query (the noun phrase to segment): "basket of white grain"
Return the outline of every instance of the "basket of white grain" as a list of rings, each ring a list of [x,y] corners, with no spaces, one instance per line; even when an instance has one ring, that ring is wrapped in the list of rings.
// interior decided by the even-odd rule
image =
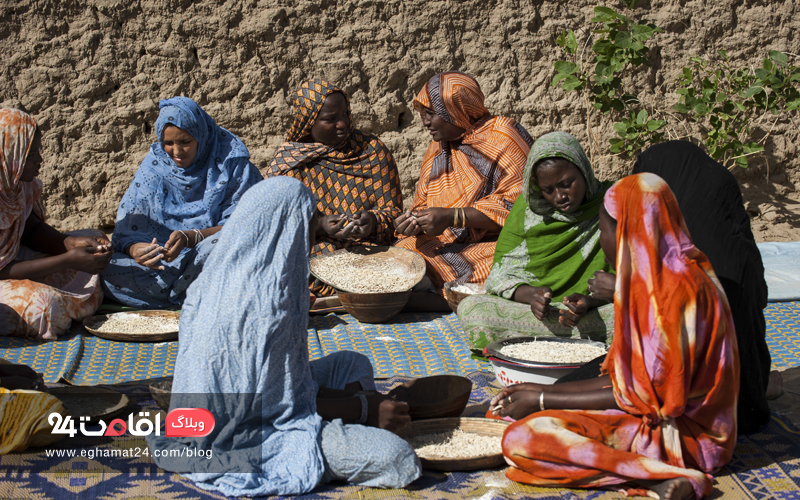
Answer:
[[[423,468],[442,471],[466,471],[487,469],[505,465],[501,444],[503,433],[511,422],[481,418],[443,418],[413,421],[396,433],[409,442],[420,458]]]
[[[485,347],[483,353],[491,362],[498,382],[504,386],[527,382],[546,384],[550,384],[592,360],[607,353],[607,346],[603,343],[585,339],[549,337],[515,337],[494,342]]]
[[[383,246],[362,246],[339,250],[312,258],[310,262],[311,273],[321,281],[335,288],[345,310],[361,322],[376,323],[387,321],[396,315],[404,307],[410,296],[411,290],[425,275],[425,261],[419,254],[402,248]]]
[[[91,316],[82,322],[86,330],[96,336],[109,340],[131,342],[157,342],[174,340],[178,339],[180,311],[148,310],[143,310],[132,312],[123,312],[104,315]]]
[[[447,302],[453,312],[457,312],[459,303],[465,298],[472,295],[485,293],[485,285],[477,283],[468,283],[448,282],[444,284],[444,295]]]

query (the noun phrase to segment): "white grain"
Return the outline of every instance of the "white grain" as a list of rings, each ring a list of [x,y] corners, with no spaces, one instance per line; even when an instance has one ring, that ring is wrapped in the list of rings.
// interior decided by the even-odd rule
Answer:
[[[607,353],[603,347],[588,344],[574,343],[551,342],[544,340],[529,341],[506,345],[499,350],[501,354],[510,358],[535,362],[562,363],[566,364],[585,363]]]
[[[465,459],[485,457],[502,453],[501,436],[490,436],[467,432],[460,429],[456,429],[452,431],[419,435],[406,439],[413,448],[419,457],[429,459]]]
[[[415,285],[416,279],[395,262],[388,260],[381,260],[347,252],[341,252],[333,255],[315,259],[313,270],[316,276],[338,289],[354,293],[386,293],[406,291]]]
[[[135,313],[117,313],[109,316],[104,322],[97,324],[94,329],[100,332],[107,333],[124,333],[128,334],[147,333],[166,333],[177,332],[179,329],[179,318],[175,317],[151,316],[145,316]]]

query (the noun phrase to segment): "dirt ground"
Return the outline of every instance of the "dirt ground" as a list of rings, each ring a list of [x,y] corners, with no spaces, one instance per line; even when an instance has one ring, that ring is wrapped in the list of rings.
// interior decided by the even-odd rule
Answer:
[[[427,79],[438,72],[455,69],[474,75],[483,89],[490,112],[511,117],[523,124],[534,138],[556,129],[569,132],[588,145],[586,109],[577,96],[552,86],[553,62],[566,57],[553,39],[565,30],[589,30],[595,6],[605,4],[620,10],[623,2],[592,0],[526,2],[518,0],[187,0],[0,0],[0,106],[22,107],[35,116],[44,133],[42,178],[49,221],[60,230],[94,227],[112,231],[118,204],[154,137],[153,128],[159,100],[181,94],[195,99],[219,124],[243,138],[254,163],[263,173],[291,123],[290,100],[293,91],[306,79],[320,77],[336,83],[350,95],[355,127],[379,135],[395,155],[401,177],[405,204],[411,203],[422,157],[430,139],[413,110],[412,100]],[[758,67],[769,49],[788,52],[792,64],[800,67],[800,3],[790,0],[643,0],[629,15],[650,20],[665,30],[653,38],[648,67],[635,76],[640,100],[668,113],[677,100],[674,81],[691,56],[710,57],[723,48],[737,65]],[[755,129],[755,136],[767,137],[765,155],[746,171],[737,172],[758,241],[800,240],[800,157],[800,118],[794,115]],[[615,179],[624,174],[624,161],[593,156],[598,177]],[[608,124],[591,129],[602,145],[614,134]],[[670,138],[703,136],[701,130],[670,131]]]

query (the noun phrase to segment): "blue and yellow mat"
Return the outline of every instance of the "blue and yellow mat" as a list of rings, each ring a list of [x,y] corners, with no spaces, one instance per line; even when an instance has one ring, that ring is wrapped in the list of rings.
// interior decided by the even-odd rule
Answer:
[[[74,437],[66,439],[49,448],[50,456],[41,451],[14,453],[0,457],[0,498],[75,500],[89,498],[109,500],[137,498],[144,499],[219,499],[227,497],[202,490],[181,476],[160,470],[149,457],[96,458],[104,450],[142,450],[147,447],[144,438],[126,435],[110,443],[107,438]],[[775,416],[762,432],[740,438],[732,461],[716,477],[713,498],[786,499],[800,498],[800,433],[779,416]],[[534,499],[599,499],[622,498],[622,494],[611,491],[538,488],[511,482],[504,476],[504,468],[465,473],[442,473],[427,470],[421,478],[402,490],[383,490],[338,484],[325,485],[308,494],[292,497],[300,500],[397,499],[436,500],[440,499],[511,500]],[[500,389],[492,375],[482,371],[468,374],[473,383],[473,390],[464,416],[483,416],[488,406],[489,399]],[[157,410],[155,403],[145,385],[126,385],[113,387],[129,396],[131,404],[123,413]],[[378,383],[380,391],[387,391],[409,377],[395,377]],[[94,450],[95,458],[80,456],[81,450]]]
[[[342,349],[353,349],[370,356],[379,378],[392,377],[378,382],[383,392],[408,378],[443,373],[468,374],[474,385],[466,416],[483,416],[492,395],[500,389],[486,364],[470,359],[469,350],[454,314],[399,315],[392,323],[381,325],[361,324],[348,315],[312,317],[309,324],[309,348],[312,359]],[[109,500],[128,498],[207,499],[225,498],[202,490],[177,474],[166,473],[145,457],[92,459],[79,455],[81,449],[145,449],[144,439],[128,435],[111,443],[74,440],[64,441],[49,450],[10,454],[0,457],[0,498],[50,498],[61,499],[100,498]],[[143,344],[111,342],[88,335],[79,328],[58,341],[42,344],[22,339],[0,338],[0,357],[29,365],[44,373],[49,383],[60,379],[77,384],[109,384],[158,378],[172,374],[178,343]],[[800,432],[786,419],[776,414],[762,432],[740,438],[732,460],[716,477],[714,498],[800,499]],[[424,476],[404,490],[383,490],[331,484],[295,499],[387,499],[391,498],[505,500],[536,499],[602,499],[622,497],[618,492],[536,488],[507,481],[503,469],[464,473],[438,473],[426,470]],[[800,302],[771,303],[766,310],[769,343],[775,369],[800,366]],[[156,409],[146,384],[117,385],[116,389],[127,394],[133,403],[125,412]],[[60,457],[52,454],[56,448],[65,452]],[[67,456],[66,450],[78,451],[77,456]]]
[[[332,313],[325,316],[313,316],[309,318],[308,336],[310,358],[314,359],[342,350],[355,350],[368,356],[373,364],[376,378],[386,378],[396,375],[419,377],[437,374],[461,374],[484,369],[492,369],[485,363],[471,359],[468,345],[454,313],[401,314],[386,324],[364,324],[347,314],[337,315]],[[44,374],[45,381],[52,383],[62,380],[75,385],[116,384],[130,381],[156,379],[172,375],[178,348],[178,341],[153,343],[115,342],[96,337],[88,333],[80,326],[76,326],[69,334],[54,342],[43,343],[21,338],[0,337],[0,357],[14,363],[23,363]]]

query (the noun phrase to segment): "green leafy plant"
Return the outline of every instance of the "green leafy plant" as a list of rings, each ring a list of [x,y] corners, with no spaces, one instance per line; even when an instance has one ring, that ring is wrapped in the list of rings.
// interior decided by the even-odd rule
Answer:
[[[675,81],[680,101],[673,107],[690,122],[699,124],[703,132],[705,146],[712,157],[727,165],[737,165],[745,169],[749,163],[748,158],[763,151],[769,132],[758,141],[753,140],[753,127],[762,124],[771,115],[778,119],[783,113],[797,110],[800,106],[800,92],[797,87],[800,80],[800,69],[789,64],[788,56],[782,52],[770,50],[767,57],[763,58],[761,69],[734,68],[727,53],[721,49],[719,59],[710,61],[697,56],[689,58],[691,65],[683,68],[681,76]]]
[[[632,154],[648,144],[663,141],[663,128],[667,122],[652,118],[646,110],[642,109],[638,97],[625,88],[634,88],[629,82],[627,86],[624,77],[640,66],[648,66],[647,55],[649,48],[645,44],[653,35],[664,31],[645,20],[636,21],[608,7],[598,6],[594,8],[595,17],[590,21],[601,25],[590,32],[599,37],[591,46],[591,55],[579,47],[578,38],[573,30],[562,32],[555,41],[566,53],[572,56],[573,61],[556,61],[554,65],[556,72],[552,82],[552,86],[560,86],[565,92],[580,92],[587,104],[587,132],[591,138],[592,110],[619,120],[612,125],[619,138],[610,139],[610,152]],[[640,0],[629,0],[624,3],[631,9]]]

